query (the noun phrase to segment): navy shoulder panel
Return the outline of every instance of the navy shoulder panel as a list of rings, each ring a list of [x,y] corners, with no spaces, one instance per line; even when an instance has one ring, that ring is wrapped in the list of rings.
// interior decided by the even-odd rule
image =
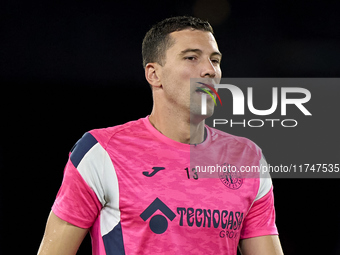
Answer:
[[[80,139],[78,141],[73,147],[71,150],[71,154],[70,159],[74,166],[77,168],[77,167],[84,156],[98,141],[96,139],[93,135],[89,133],[85,133],[83,137]]]

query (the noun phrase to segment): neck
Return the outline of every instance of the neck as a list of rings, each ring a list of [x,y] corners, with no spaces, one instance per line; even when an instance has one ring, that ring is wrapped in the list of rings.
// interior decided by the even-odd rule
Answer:
[[[190,121],[190,114],[179,114],[175,111],[171,111],[165,109],[164,108],[162,112],[159,108],[154,107],[149,117],[150,123],[160,132],[164,135],[171,139],[182,143],[189,144],[198,144],[204,141],[204,127],[205,121],[195,122]]]

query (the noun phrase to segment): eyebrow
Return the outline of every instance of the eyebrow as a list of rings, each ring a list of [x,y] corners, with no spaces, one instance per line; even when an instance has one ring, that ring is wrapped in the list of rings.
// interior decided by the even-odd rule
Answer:
[[[186,49],[182,51],[181,51],[180,55],[183,55],[189,52],[193,52],[195,53],[202,54],[202,50],[198,49],[193,49],[189,48],[187,49]],[[221,57],[222,57],[222,53],[218,51],[216,51],[212,53],[211,56],[213,55],[217,55]]]

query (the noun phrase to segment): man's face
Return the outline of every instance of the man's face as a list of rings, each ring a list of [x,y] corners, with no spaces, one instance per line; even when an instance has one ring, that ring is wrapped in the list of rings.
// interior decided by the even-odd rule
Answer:
[[[161,80],[164,94],[167,100],[167,103],[171,103],[175,110],[190,112],[191,117],[201,115],[201,96],[204,92],[196,87],[204,87],[200,84],[190,85],[190,78],[205,78],[200,80],[210,85],[214,83],[219,83],[221,76],[221,71],[220,67],[221,55],[214,37],[211,33],[206,31],[186,29],[187,30],[177,31],[170,34],[175,43],[167,50],[165,62],[161,69]],[[214,103],[210,96],[207,96],[207,114],[204,118],[212,115],[214,106]]]

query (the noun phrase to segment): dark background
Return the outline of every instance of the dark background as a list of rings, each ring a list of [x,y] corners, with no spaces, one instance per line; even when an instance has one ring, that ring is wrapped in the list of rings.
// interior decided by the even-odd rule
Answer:
[[[9,248],[15,254],[35,254],[42,238],[47,217],[61,183],[63,170],[70,149],[83,133],[91,129],[116,125],[148,115],[152,106],[151,91],[144,77],[141,56],[141,43],[145,33],[154,23],[167,17],[187,14],[209,19],[214,28],[220,50],[223,54],[222,67],[223,77],[339,77],[340,69],[339,3],[335,1],[279,1],[275,0],[253,1],[214,0],[204,1],[89,1],[56,2],[48,1],[13,1],[0,2],[0,33],[1,130],[0,159],[1,174],[0,197],[0,254]],[[286,254],[340,254],[340,224],[337,193],[340,179],[274,179],[277,219],[282,245]],[[321,154],[328,143],[332,145],[332,157],[328,163],[340,163],[336,156],[339,151],[337,129],[333,127],[338,124],[338,108],[326,106],[337,99],[340,89],[334,88],[318,107],[317,111],[326,108],[331,119],[322,120],[324,125],[306,125],[297,130],[281,132],[274,136],[267,137],[264,129],[256,132],[248,129],[234,131],[239,135],[249,137],[261,146],[269,162],[275,164],[283,157],[288,163],[290,158],[297,159],[301,152],[308,161],[308,152],[313,150],[308,141],[328,135],[318,149]],[[90,254],[90,240],[88,236],[77,254]],[[283,148],[276,154],[272,154],[287,137],[293,146]],[[301,135],[309,135],[301,140]]]

